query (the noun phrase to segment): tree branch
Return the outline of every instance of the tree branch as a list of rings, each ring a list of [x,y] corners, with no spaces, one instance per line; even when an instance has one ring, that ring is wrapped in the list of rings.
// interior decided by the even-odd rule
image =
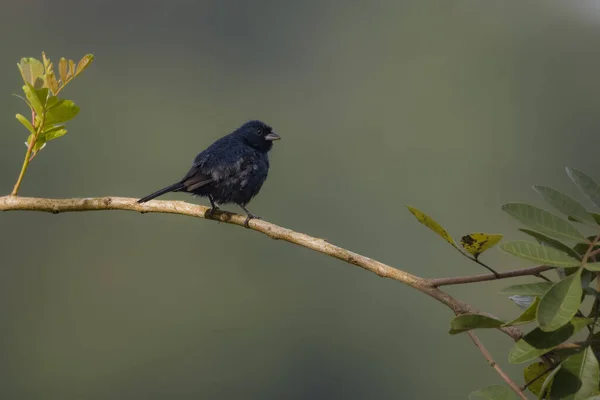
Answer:
[[[536,266],[527,268],[498,273],[497,275],[493,274],[484,274],[469,276],[442,278],[428,279],[432,286],[437,287],[451,285],[463,284],[495,280],[523,276],[536,275],[548,270],[554,269],[553,267],[543,266]]]
[[[474,343],[478,349],[479,349],[490,365],[490,366],[494,368],[501,377],[522,400],[528,400],[524,393],[519,387],[500,367],[494,360],[491,355],[487,349],[475,334],[474,332],[468,331],[467,333]]]
[[[324,239],[314,237],[298,232],[258,219],[252,219],[249,223],[249,229],[262,233],[276,240],[283,240],[355,265],[382,277],[399,281],[428,295],[448,307],[457,315],[468,313],[479,313],[473,307],[451,296],[437,287],[446,284],[454,284],[450,281],[462,278],[425,279],[332,244]],[[117,197],[57,199],[5,196],[0,198],[0,211],[37,211],[54,213],[87,211],[118,210],[133,211],[143,213],[167,213],[213,220],[243,227],[247,216],[221,211],[209,213],[210,208],[181,201],[168,201],[154,200],[141,204],[137,203],[137,199]],[[504,327],[499,329],[516,341],[522,337],[522,332],[516,327]],[[477,277],[464,277],[463,280],[476,278],[472,282],[496,279],[494,273]],[[502,378],[510,384],[502,370],[495,367]],[[511,275],[516,276],[532,274],[537,270]],[[474,342],[481,350],[483,345],[475,337]],[[508,273],[501,273],[499,277],[509,277]],[[489,354],[482,350],[484,355]]]

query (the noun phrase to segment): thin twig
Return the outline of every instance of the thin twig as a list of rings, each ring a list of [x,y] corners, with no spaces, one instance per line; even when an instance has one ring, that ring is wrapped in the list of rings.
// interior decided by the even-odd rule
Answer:
[[[553,267],[543,266],[536,266],[527,268],[508,271],[498,273],[498,277],[494,274],[484,274],[468,276],[429,279],[429,282],[435,287],[450,285],[464,284],[502,279],[523,276],[530,276],[528,275],[536,276],[542,272],[553,269]]]
[[[472,340],[476,346],[481,352],[488,362],[496,371],[500,376],[520,398],[524,400],[528,400],[524,393],[519,387],[500,367],[494,360],[489,352],[473,331],[468,331],[467,333]]]

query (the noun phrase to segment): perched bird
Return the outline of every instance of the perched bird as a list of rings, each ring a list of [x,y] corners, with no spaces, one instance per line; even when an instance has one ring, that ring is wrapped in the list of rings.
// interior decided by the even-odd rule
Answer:
[[[143,203],[169,192],[185,192],[203,197],[208,197],[211,204],[211,213],[215,212],[221,204],[234,203],[241,207],[247,215],[245,226],[253,218],[260,218],[249,211],[246,206],[254,196],[258,194],[267,177],[269,169],[268,153],[271,149],[275,140],[282,138],[273,131],[271,127],[260,121],[254,120],[246,123],[232,133],[221,138],[196,156],[189,171],[181,180],[158,191],[140,199],[137,203]]]

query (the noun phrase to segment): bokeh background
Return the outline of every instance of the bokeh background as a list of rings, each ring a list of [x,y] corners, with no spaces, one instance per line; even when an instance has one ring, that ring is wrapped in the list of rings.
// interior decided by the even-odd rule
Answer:
[[[13,116],[27,111],[16,94],[22,85],[15,63],[23,56],[39,57],[43,49],[53,60],[95,53],[95,63],[63,93],[83,108],[65,137],[51,143],[32,163],[20,193],[27,196],[80,197],[111,195],[141,197],[181,177],[198,151],[249,119],[264,119],[283,137],[271,154],[272,168],[269,180],[249,208],[269,221],[320,237],[423,277],[437,277],[483,272],[414,220],[402,205],[410,204],[430,213],[456,237],[475,231],[500,232],[515,240],[519,225],[499,210],[508,200],[540,203],[530,185],[543,183],[577,196],[563,170],[568,164],[599,178],[598,163],[600,92],[600,3],[596,1],[240,1],[24,1],[3,2],[0,14],[0,192],[9,194],[24,156],[26,133]],[[111,212],[54,215],[18,212],[0,215],[0,399],[426,399],[464,399],[473,389],[502,382],[466,337],[447,335],[450,310],[415,290],[319,254],[228,225],[174,216]],[[512,318],[520,311],[498,292],[508,281],[448,288],[452,294],[502,318]],[[505,358],[512,342],[496,331],[480,334],[502,366],[520,382],[521,366],[509,366]],[[528,265],[492,249],[483,258],[500,271]],[[177,193],[165,198],[206,203]]]

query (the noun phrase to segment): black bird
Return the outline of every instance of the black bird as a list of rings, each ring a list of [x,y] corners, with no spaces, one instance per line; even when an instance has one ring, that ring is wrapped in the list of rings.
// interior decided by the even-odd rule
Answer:
[[[268,153],[271,149],[275,140],[279,140],[280,136],[274,132],[271,127],[260,121],[254,120],[246,123],[232,133],[219,139],[206,149],[196,156],[189,171],[181,180],[158,191],[140,199],[137,203],[143,203],[169,192],[186,192],[203,197],[208,197],[212,207],[211,214],[218,210],[218,205],[229,203],[234,203],[240,206],[247,214],[245,225],[253,218],[260,218],[249,211],[246,206],[254,196],[258,194],[268,175],[269,165]]]

